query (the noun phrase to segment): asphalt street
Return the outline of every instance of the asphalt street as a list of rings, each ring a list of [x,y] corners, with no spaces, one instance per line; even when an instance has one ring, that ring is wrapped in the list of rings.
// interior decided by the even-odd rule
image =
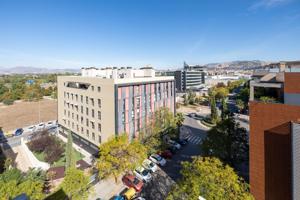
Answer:
[[[201,126],[196,120],[190,117],[186,116],[185,119],[184,124],[181,128],[181,137],[188,139],[188,143],[179,150],[173,157],[173,158],[167,161],[167,165],[161,168],[161,170],[154,175],[152,181],[144,186],[141,196],[148,200],[161,200],[165,199],[174,182],[178,181],[181,176],[180,172],[181,168],[181,162],[185,161],[189,161],[193,158],[191,157],[201,155],[200,143],[206,136],[206,128]]]

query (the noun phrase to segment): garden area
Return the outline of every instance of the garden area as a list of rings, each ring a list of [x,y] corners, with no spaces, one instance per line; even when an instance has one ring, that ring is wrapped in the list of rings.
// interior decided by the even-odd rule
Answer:
[[[38,160],[49,163],[52,167],[65,166],[66,160],[66,144],[57,138],[57,137],[46,132],[44,132],[36,136],[27,144],[30,150],[31,150]],[[74,149],[74,155],[75,161],[81,160],[84,156]]]

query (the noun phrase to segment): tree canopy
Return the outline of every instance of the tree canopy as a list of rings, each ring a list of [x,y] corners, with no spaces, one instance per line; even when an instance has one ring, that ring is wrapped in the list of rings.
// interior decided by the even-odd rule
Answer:
[[[233,116],[229,116],[229,117],[217,123],[217,125],[208,131],[207,137],[202,141],[201,147],[205,156],[212,156],[220,158],[224,162],[233,166],[248,159],[249,148],[247,132],[245,128],[240,127],[239,123],[236,123]]]
[[[127,134],[123,134],[119,136],[111,139],[107,142],[100,145],[99,158],[97,162],[97,166],[99,173],[100,178],[114,177],[116,182],[119,176],[126,171],[130,171],[135,169],[146,157],[146,153],[147,151],[146,147],[136,140],[129,142]]]
[[[194,157],[191,163],[186,161],[182,163],[182,171],[181,169],[182,178],[177,185],[176,184],[167,197],[167,200],[184,200],[197,199],[201,196],[207,200],[213,200],[217,199],[228,200],[252,200],[254,199],[249,192],[249,186],[236,174],[232,168],[227,165],[224,165],[221,161],[216,158],[202,157]]]
[[[66,176],[65,176],[61,186],[66,195],[70,198],[68,199],[77,200],[84,200],[88,199],[89,191],[88,185],[89,181],[89,177],[85,176],[83,172],[83,171],[80,170],[75,168],[76,167],[70,167],[72,168],[68,168],[66,172]]]
[[[15,168],[13,168],[5,171],[4,173],[0,174],[0,200],[4,200],[11,199],[23,193],[26,193],[32,199],[41,199],[44,197],[43,190],[44,183],[45,179],[45,174],[41,171],[32,169],[28,171],[25,175],[21,173],[21,171]]]

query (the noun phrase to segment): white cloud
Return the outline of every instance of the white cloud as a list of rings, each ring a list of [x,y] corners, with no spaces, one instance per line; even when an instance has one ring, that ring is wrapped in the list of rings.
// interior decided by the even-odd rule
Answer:
[[[270,8],[285,4],[286,4],[292,1],[293,0],[259,0],[257,1],[249,7],[249,10],[256,10],[260,8]]]

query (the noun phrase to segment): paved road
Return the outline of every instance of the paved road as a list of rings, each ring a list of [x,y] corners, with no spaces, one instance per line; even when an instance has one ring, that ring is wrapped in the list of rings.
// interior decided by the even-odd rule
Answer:
[[[183,146],[181,150],[180,150],[174,155],[172,159],[168,161],[166,166],[161,168],[159,172],[155,174],[152,181],[144,186],[141,196],[148,200],[164,200],[166,197],[174,182],[178,181],[181,176],[180,172],[181,168],[181,161],[190,161],[192,156],[201,155],[200,143],[202,139],[206,137],[206,129],[199,124],[195,119],[186,116],[185,119],[181,134],[182,137],[187,137],[189,142],[187,145]]]

